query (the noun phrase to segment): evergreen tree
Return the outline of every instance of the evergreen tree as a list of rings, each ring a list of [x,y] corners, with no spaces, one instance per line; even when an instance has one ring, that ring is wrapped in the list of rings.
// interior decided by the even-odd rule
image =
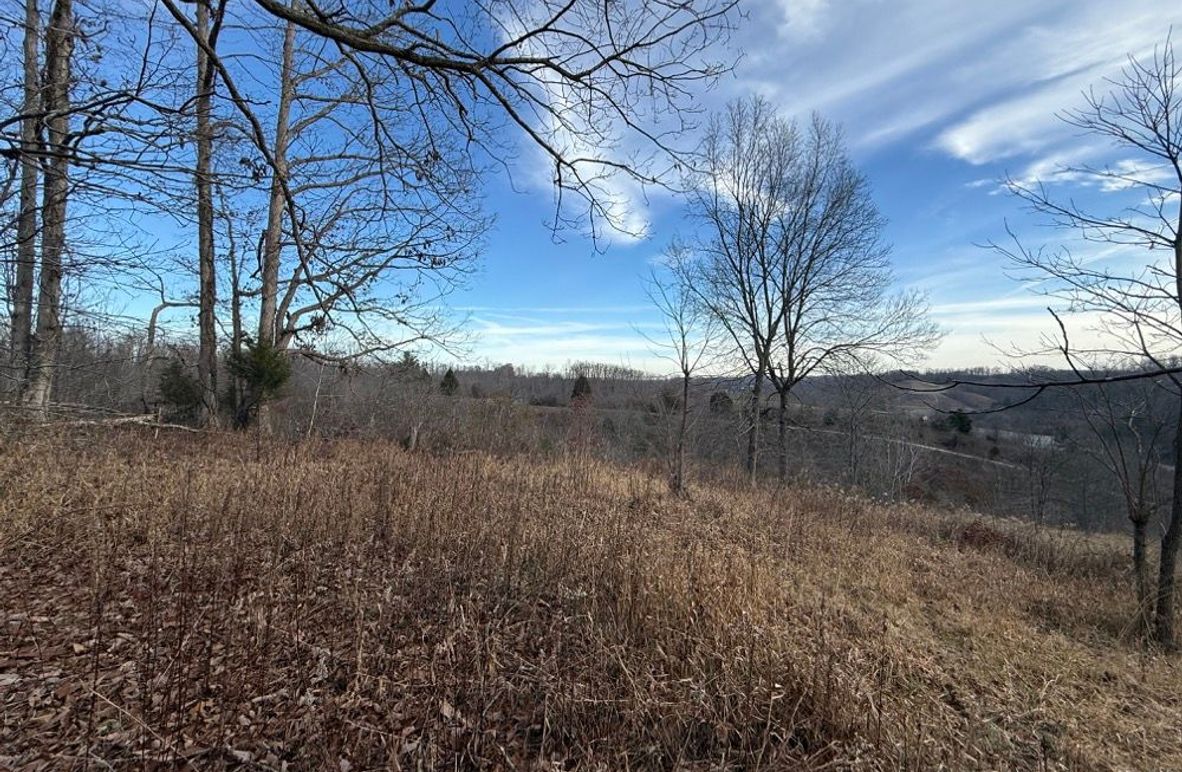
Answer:
[[[179,414],[186,416],[193,415],[201,403],[203,393],[200,382],[194,376],[190,374],[179,360],[173,359],[166,366],[159,376],[158,389],[162,401],[170,406]]]
[[[972,421],[969,415],[958,409],[953,411],[948,418],[948,424],[950,428],[962,434],[969,434],[972,429]]]
[[[430,380],[431,377],[427,370],[415,355],[408,351],[404,351],[400,360],[390,366],[390,372],[396,379],[408,382]]]
[[[447,396],[453,396],[458,393],[459,387],[459,382],[453,370],[449,368],[444,375],[440,383],[440,389],[443,394]]]
[[[239,414],[235,419],[239,427],[245,427],[251,413],[258,411],[263,404],[277,397],[291,376],[291,361],[286,352],[274,346],[263,343],[248,343],[243,350],[231,354],[228,361],[229,371],[244,383],[247,397],[239,408]]]
[[[592,397],[592,391],[590,382],[585,375],[580,374],[576,380],[572,392],[570,400],[572,406],[576,406],[582,404],[590,402]]]

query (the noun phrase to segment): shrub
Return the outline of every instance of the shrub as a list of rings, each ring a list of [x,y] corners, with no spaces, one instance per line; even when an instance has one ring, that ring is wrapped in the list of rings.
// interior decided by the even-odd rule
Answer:
[[[711,412],[717,414],[730,414],[733,409],[733,401],[731,397],[727,392],[721,391],[716,391],[711,394],[709,401],[709,407]]]

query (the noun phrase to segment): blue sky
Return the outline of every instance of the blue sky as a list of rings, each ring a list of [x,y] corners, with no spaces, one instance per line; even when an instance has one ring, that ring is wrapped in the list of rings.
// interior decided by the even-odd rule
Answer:
[[[870,179],[877,203],[890,221],[888,230],[900,286],[925,289],[947,337],[929,360],[929,366],[1004,365],[1008,360],[989,344],[1033,346],[1050,325],[1045,300],[1006,274],[1003,260],[975,244],[1003,237],[1007,218],[1032,244],[1055,236],[1025,221],[1017,201],[999,193],[998,181],[1007,173],[1020,179],[1049,178],[1060,164],[1119,163],[1127,158],[1060,123],[1055,112],[1081,104],[1081,91],[1118,72],[1127,54],[1150,55],[1173,28],[1182,31],[1182,3],[1172,0],[1002,0],[959,2],[944,0],[752,0],[735,44],[745,54],[734,74],[701,100],[706,107],[719,107],[729,99],[759,92],[790,116],[803,117],[815,109],[843,124],[852,154]],[[498,219],[481,271],[451,303],[469,314],[474,340],[469,359],[557,367],[586,358],[654,370],[665,369],[639,333],[659,323],[644,296],[642,277],[681,225],[677,200],[661,192],[629,202],[628,216],[648,226],[649,239],[616,238],[602,254],[579,233],[565,232],[557,244],[546,224],[552,213],[552,192],[540,186],[514,193],[503,180],[491,180],[487,198]],[[1059,180],[1064,193],[1104,207],[1112,193]],[[534,156],[524,150],[517,163],[528,165]]]

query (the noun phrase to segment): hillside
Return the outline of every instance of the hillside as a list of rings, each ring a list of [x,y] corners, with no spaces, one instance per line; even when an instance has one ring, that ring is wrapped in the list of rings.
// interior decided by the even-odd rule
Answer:
[[[282,444],[229,435],[160,436],[130,431],[8,442],[0,450],[0,607],[6,616],[0,646],[0,766],[56,769],[88,765],[274,769],[488,769],[993,768],[1182,769],[1182,674],[1178,658],[1145,652],[1132,635],[1124,542],[903,505],[881,505],[830,488],[746,489],[723,481],[695,488],[688,503],[668,496],[660,479],[635,469],[584,459],[408,454],[390,443],[353,441]]]

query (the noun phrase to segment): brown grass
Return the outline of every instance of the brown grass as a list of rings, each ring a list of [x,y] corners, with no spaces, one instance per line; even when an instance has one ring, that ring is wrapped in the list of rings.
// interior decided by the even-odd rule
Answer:
[[[882,506],[837,491],[696,489],[689,504],[669,497],[655,476],[594,462],[542,462],[475,455],[413,456],[376,441],[280,445],[229,436],[160,438],[129,432],[10,442],[0,450],[0,701],[0,767],[61,768],[449,769],[1060,768],[1182,768],[1182,679],[1178,659],[1145,652],[1127,628],[1132,612],[1119,541],[1089,539],[906,506]]]

